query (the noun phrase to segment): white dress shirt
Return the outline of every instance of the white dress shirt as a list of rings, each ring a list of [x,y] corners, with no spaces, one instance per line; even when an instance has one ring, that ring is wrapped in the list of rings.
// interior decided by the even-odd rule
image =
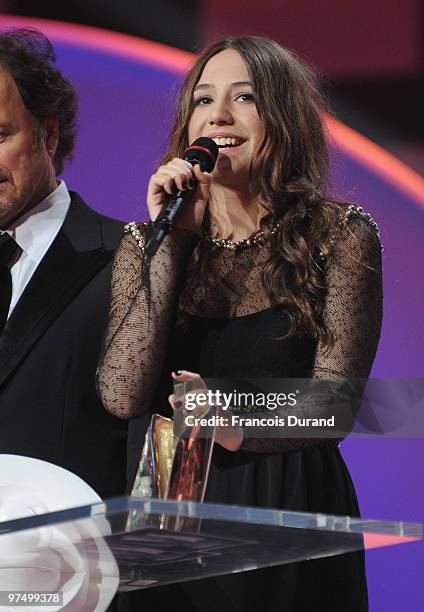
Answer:
[[[6,230],[22,250],[21,255],[11,267],[12,287],[12,296],[9,311],[9,317],[42,259],[57,235],[64,221],[70,205],[70,196],[65,183],[62,179],[55,190],[38,204],[18,219],[11,227]]]

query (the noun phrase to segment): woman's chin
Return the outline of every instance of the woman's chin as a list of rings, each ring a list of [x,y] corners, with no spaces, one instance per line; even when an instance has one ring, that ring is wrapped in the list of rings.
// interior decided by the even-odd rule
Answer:
[[[220,155],[217,161],[212,175],[215,183],[222,184],[231,187],[239,187],[240,183],[248,185],[249,181],[249,171],[237,161],[239,160],[232,159],[224,154]]]

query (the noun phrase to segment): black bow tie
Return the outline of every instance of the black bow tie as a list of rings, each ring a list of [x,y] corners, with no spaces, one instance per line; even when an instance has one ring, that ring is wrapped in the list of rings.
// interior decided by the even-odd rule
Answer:
[[[19,247],[13,238],[6,232],[0,235],[0,334],[2,333],[6,324],[12,293],[12,280],[9,265],[13,258]]]

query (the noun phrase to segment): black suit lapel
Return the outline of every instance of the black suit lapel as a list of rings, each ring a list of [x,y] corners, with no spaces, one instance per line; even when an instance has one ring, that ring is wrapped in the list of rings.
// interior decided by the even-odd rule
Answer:
[[[78,198],[73,196],[72,205],[62,228],[34,274],[10,317],[5,331],[0,340],[0,385],[7,379],[46,330],[67,305],[96,274],[100,270],[111,260],[112,252],[102,248],[101,230],[99,217]]]

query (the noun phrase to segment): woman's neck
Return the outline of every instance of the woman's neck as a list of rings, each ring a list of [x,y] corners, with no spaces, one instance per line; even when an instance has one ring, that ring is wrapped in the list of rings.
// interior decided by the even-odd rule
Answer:
[[[248,238],[259,229],[261,218],[267,213],[266,209],[255,200],[251,195],[219,186],[214,185],[210,201],[210,206],[213,228],[218,235],[217,237],[229,239],[236,241]]]

